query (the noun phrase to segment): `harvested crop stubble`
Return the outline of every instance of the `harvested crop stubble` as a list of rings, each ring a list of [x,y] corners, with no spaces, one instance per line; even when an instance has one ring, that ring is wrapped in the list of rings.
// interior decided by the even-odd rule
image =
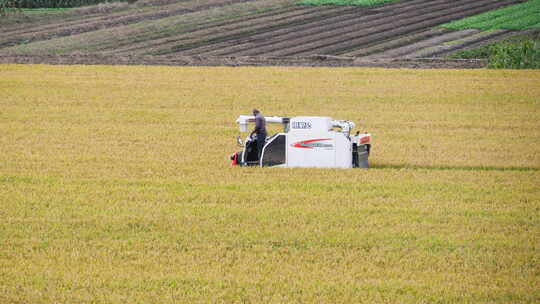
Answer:
[[[491,302],[531,303],[540,301],[538,271],[540,232],[540,152],[539,71],[337,69],[323,68],[210,68],[86,66],[0,65],[0,207],[0,302],[49,303],[53,302],[160,303],[191,302],[315,302],[348,303]],[[359,129],[371,131],[375,137],[371,170],[342,170],[231,168],[226,156],[235,150],[236,115],[246,113],[256,105],[269,115],[328,115],[357,122]]]

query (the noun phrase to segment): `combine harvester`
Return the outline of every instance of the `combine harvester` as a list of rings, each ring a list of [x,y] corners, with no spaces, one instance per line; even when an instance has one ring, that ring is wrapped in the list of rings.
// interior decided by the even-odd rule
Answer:
[[[232,165],[249,166],[332,168],[369,168],[368,160],[371,144],[371,134],[357,132],[355,136],[350,136],[350,132],[355,126],[354,122],[343,120],[334,120],[329,117],[322,117],[306,116],[289,118],[272,116],[273,117],[265,117],[267,123],[278,123],[283,125],[284,130],[267,138],[260,158],[257,150],[256,137],[248,136],[243,143],[239,136],[237,140],[243,151],[235,153],[231,156]],[[248,123],[253,123],[255,120],[254,116],[240,115],[236,121],[240,125],[240,132],[248,132]]]

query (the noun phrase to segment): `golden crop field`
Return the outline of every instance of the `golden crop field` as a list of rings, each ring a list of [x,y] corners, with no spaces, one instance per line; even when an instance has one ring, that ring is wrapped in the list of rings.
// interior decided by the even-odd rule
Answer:
[[[478,70],[398,70],[355,68],[270,68],[0,65],[0,303],[206,303],[210,302],[297,303],[538,303],[540,299],[540,71]],[[370,170],[246,168],[230,167],[228,156],[237,150],[234,137],[239,134],[235,119],[240,114],[248,114],[256,106],[266,115],[321,115],[350,120],[374,135]]]

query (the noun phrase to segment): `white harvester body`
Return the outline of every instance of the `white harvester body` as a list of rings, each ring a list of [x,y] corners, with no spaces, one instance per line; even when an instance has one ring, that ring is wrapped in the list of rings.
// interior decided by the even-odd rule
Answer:
[[[371,142],[371,135],[367,133],[362,134],[358,133],[354,136],[349,135],[351,131],[355,126],[354,122],[342,120],[334,120],[329,117],[302,116],[293,118],[272,116],[265,118],[267,124],[276,123],[283,124],[284,131],[267,137],[259,160],[256,139],[248,136],[244,143],[239,138],[239,143],[244,147],[243,151],[231,155],[232,164],[244,166],[254,165],[259,166],[294,167],[339,168],[368,167],[368,159]],[[241,132],[248,132],[248,124],[255,121],[254,116],[246,115],[240,115],[237,120]]]

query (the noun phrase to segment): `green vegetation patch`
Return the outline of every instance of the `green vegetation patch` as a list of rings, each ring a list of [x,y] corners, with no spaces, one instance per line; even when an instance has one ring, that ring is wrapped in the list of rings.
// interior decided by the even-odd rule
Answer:
[[[49,12],[66,11],[70,9],[71,8],[32,8],[34,9],[27,8],[23,8],[25,9],[20,9],[24,12],[32,13]]]
[[[528,69],[540,69],[540,30],[538,32],[516,36],[511,38],[474,49],[461,51],[451,55],[450,58],[469,59],[477,58],[484,59],[488,59],[488,68],[495,68]]]
[[[462,19],[445,24],[441,27],[458,30],[469,29],[494,30],[499,29],[519,30],[532,29],[540,29],[540,0],[530,0],[530,1],[523,3],[488,12],[474,16]]]
[[[401,1],[399,0],[304,0],[299,3],[299,4],[304,5],[340,5],[347,6],[345,5],[367,6],[371,6],[389,3]]]

